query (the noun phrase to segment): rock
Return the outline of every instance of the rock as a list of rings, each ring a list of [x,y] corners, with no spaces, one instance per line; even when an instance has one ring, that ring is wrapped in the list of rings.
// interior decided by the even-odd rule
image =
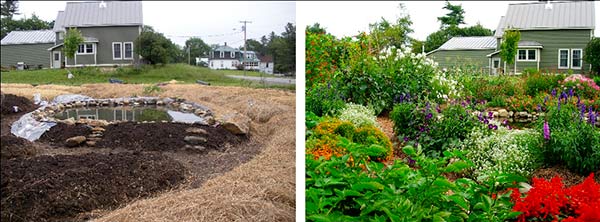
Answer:
[[[90,147],[95,147],[96,143],[96,141],[86,141],[86,145]]]
[[[499,113],[497,111],[493,111],[495,112],[492,112],[492,117],[496,118],[497,116],[498,118]]]
[[[74,104],[75,107],[80,107],[84,105],[81,101],[76,101]]]
[[[151,105],[157,104],[157,101],[154,99],[148,99],[147,101],[146,99],[146,104]]]
[[[193,128],[188,128],[187,127],[186,132],[189,133],[204,135],[208,135],[207,131],[203,129],[199,128],[191,127]]]
[[[141,104],[139,102],[135,102],[134,101],[133,106],[139,106]]]
[[[185,148],[188,151],[199,153],[200,153],[206,150],[206,147],[199,145],[192,146],[190,145],[186,145]]]
[[[125,99],[121,102],[123,102],[123,104],[128,105],[130,103],[129,99]]]
[[[66,141],[66,146],[69,147],[73,147],[77,146],[86,141],[86,137],[84,136],[77,136],[69,138]]]
[[[207,141],[207,139],[203,137],[193,136],[186,136],[185,138],[184,136],[184,141],[188,143],[193,145],[197,145],[202,143],[206,143]]]
[[[509,116],[509,112],[505,109],[502,109],[498,110],[498,117],[503,118],[507,118]]]
[[[103,127],[108,125],[109,124],[108,121],[104,120],[93,120],[89,122],[89,125],[93,127]]]
[[[92,134],[90,134],[89,137],[92,138],[98,138],[102,137],[102,134],[94,133]]]
[[[249,131],[250,119],[247,117],[243,115],[238,113],[239,114],[233,114],[225,115],[223,118],[223,127],[227,130],[234,134],[240,135],[244,135],[248,133]]]
[[[61,121],[61,122],[66,124],[69,125],[75,125],[76,122],[74,118],[73,117],[66,119]]]
[[[192,106],[188,104],[182,103],[181,102],[180,107],[181,110],[186,112],[191,110]]]
[[[206,113],[206,111],[201,109],[196,109],[194,112],[194,114],[200,116],[204,116]]]
[[[513,117],[514,113],[515,112],[511,111],[508,113],[509,117]]]
[[[73,106],[69,104],[65,105],[66,108],[72,108]]]
[[[206,116],[208,117],[205,117],[206,123],[209,125],[215,125],[216,123],[216,119],[215,121],[214,117],[210,116]]]
[[[156,100],[156,105],[162,106],[163,104],[164,106],[164,102],[162,100],[158,100],[157,102]]]
[[[87,138],[87,141],[92,141],[96,142],[102,140],[102,138],[96,138],[98,137],[94,138]]]
[[[106,130],[104,128],[100,127],[95,127],[91,129],[93,130],[92,131],[104,132]]]

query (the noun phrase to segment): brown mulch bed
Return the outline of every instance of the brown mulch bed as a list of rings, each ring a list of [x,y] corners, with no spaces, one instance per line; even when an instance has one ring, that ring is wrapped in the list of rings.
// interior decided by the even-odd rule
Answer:
[[[580,175],[569,171],[566,167],[562,166],[551,166],[553,167],[544,168],[536,170],[532,175],[532,177],[543,178],[547,180],[551,180],[554,176],[560,176],[564,185],[568,187],[581,183],[589,175]],[[600,183],[600,171],[594,173],[594,178],[597,183]]]
[[[184,181],[186,171],[182,165],[176,161],[163,155],[152,153],[138,153],[101,154],[91,153],[78,156],[68,155],[46,156],[40,156],[28,159],[2,160],[1,185],[1,217],[2,221],[69,221],[79,213],[101,208],[117,207],[126,202],[172,188]]]
[[[186,129],[192,127],[197,128],[201,128],[207,131],[208,135],[204,136],[208,142],[202,145],[207,148],[220,150],[228,144],[233,145],[238,144],[248,138],[237,136],[220,127],[213,127],[196,124],[192,125],[180,123],[146,123],[124,122],[126,123],[112,124],[107,126],[102,140],[97,143],[97,147],[124,147],[130,149],[138,149],[160,151],[171,151],[183,148],[186,144],[184,140],[185,136],[192,136],[195,134],[186,133]]]

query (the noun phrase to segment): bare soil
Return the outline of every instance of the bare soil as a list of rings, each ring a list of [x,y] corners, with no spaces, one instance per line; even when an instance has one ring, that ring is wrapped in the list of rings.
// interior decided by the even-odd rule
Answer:
[[[41,136],[38,141],[43,143],[47,143],[54,146],[65,146],[65,141],[69,138],[77,136],[87,136],[92,132],[91,128],[86,125],[81,124],[75,125],[70,125],[63,123],[57,123],[57,125],[51,128]]]
[[[536,177],[539,178],[543,178],[547,180],[551,180],[554,176],[560,176],[564,185],[568,187],[578,184],[584,181],[589,175],[580,175],[569,171],[566,167],[557,165],[552,167],[542,168],[537,170],[533,173],[532,178]],[[600,171],[594,173],[594,178],[597,183],[600,183]]]

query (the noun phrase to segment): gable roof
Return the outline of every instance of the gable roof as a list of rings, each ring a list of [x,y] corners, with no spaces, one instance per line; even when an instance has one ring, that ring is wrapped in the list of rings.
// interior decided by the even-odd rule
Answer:
[[[259,56],[260,63],[261,62],[268,63],[273,62],[273,57],[269,55],[264,55],[266,56]]]
[[[504,28],[511,27],[523,30],[556,29],[595,29],[595,24],[594,1],[573,1],[569,2],[551,2],[547,3],[543,2],[525,3],[509,4],[506,15],[501,19],[494,36],[498,38],[502,37]]]
[[[496,38],[492,36],[479,36],[477,37],[454,37],[449,40],[437,49],[436,49],[426,54],[429,54],[441,50],[479,50],[496,49]]]
[[[59,11],[53,30],[58,31],[64,30],[67,27],[82,27],[105,26],[128,26],[143,25],[142,3],[139,1],[109,1],[105,2],[68,2],[64,11]]]
[[[6,35],[1,41],[1,45],[6,45],[27,44],[50,43],[55,43],[55,33],[51,30],[29,30],[27,31],[13,31]]]
[[[232,51],[235,52],[239,51],[229,46],[225,45],[220,45],[218,46],[213,50],[215,51],[219,51],[230,52]]]

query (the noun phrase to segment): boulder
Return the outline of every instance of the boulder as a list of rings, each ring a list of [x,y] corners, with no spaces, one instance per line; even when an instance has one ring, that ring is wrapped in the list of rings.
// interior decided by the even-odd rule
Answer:
[[[84,136],[77,136],[69,138],[66,141],[66,146],[69,147],[73,147],[77,146],[86,141],[86,137]]]
[[[248,133],[249,132],[250,118],[249,118],[244,115],[237,113],[235,114],[229,114],[224,116],[223,119],[223,128],[224,128],[234,134],[240,135],[244,135]]]
[[[508,111],[505,109],[502,109],[498,110],[498,117],[503,118],[507,118],[509,115]]]
[[[203,137],[193,136],[186,136],[185,138],[184,136],[184,141],[187,143],[194,145],[202,144],[207,142],[207,139]]]
[[[194,127],[191,127],[186,129],[186,133],[198,134],[203,135],[208,135],[207,131],[203,129]]]
[[[68,125],[75,125],[76,122],[74,118],[72,117],[64,120],[59,121],[63,123],[64,123]]]
[[[91,131],[104,132],[105,130],[105,129],[101,127],[95,127],[91,129],[93,130]]]
[[[201,153],[205,151],[206,149],[206,147],[199,145],[190,146],[192,145],[186,145],[185,148],[185,150],[196,153]]]
[[[108,125],[109,124],[108,121],[104,120],[93,120],[89,122],[89,125],[93,127],[103,127]]]
[[[90,147],[95,147],[96,143],[96,141],[86,141],[86,145]]]

